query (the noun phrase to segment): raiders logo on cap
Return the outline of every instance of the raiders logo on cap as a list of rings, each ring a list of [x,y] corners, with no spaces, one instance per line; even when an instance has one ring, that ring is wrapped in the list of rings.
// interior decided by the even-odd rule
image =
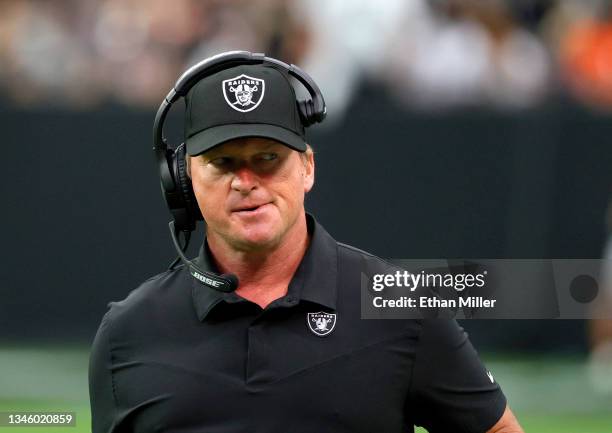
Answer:
[[[224,97],[229,106],[240,112],[248,112],[257,108],[263,99],[265,90],[265,84],[264,80],[255,78],[243,74],[230,79],[223,80],[222,85]]]
[[[307,323],[310,330],[316,335],[322,337],[330,334],[333,330],[335,326],[336,322],[336,314],[334,313],[316,312],[318,313],[307,313]]]

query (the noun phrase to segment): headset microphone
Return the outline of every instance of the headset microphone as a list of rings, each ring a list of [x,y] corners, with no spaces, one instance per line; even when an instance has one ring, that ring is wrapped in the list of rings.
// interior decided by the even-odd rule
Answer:
[[[178,254],[179,259],[183,262],[188,269],[190,274],[195,278],[210,288],[224,292],[233,292],[238,286],[239,282],[237,276],[233,274],[224,274],[220,275],[207,271],[201,269],[186,257],[179,243],[177,232],[174,225],[174,221],[170,221],[169,227],[174,246]],[[186,245],[188,242],[188,236],[186,233]]]

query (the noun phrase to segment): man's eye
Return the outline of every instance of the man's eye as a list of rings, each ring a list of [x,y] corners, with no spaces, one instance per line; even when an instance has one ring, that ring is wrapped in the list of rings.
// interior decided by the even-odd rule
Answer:
[[[265,161],[270,161],[274,160],[278,158],[278,155],[275,153],[265,153],[261,155],[260,154],[260,159],[264,160]]]
[[[209,161],[209,163],[215,166],[226,166],[230,164],[231,160],[230,158],[226,157],[217,157],[219,158],[215,158]]]

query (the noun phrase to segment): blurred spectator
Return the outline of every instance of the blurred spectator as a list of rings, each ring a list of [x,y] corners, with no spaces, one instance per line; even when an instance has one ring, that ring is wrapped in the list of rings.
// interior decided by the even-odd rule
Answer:
[[[514,20],[506,4],[499,1],[457,0],[435,1],[436,8],[420,11],[419,26],[410,25],[417,19],[412,19],[404,27],[389,53],[389,62],[392,66],[389,81],[400,85],[400,94],[406,102],[428,107],[440,107],[489,103],[505,106],[529,106],[539,101],[548,89],[551,65],[545,48],[535,35],[520,27]]]
[[[376,3],[366,0],[337,0],[322,2],[314,2],[307,0],[296,1],[296,15],[305,17],[306,23],[312,30],[312,41],[300,63],[301,67],[309,72],[317,82],[325,96],[328,107],[329,118],[322,127],[329,127],[338,119],[348,106],[363,76],[379,76],[386,68],[385,48],[400,30],[403,23],[403,16],[423,4],[421,0],[406,1],[402,0],[386,0],[383,7]]]
[[[2,71],[3,86],[15,101],[24,105],[30,105],[53,101],[59,104],[77,104],[85,102],[93,96],[87,82],[92,65],[90,56],[85,48],[75,36],[74,18],[72,14],[79,9],[77,1],[67,1],[61,8],[52,2],[5,1],[0,4],[0,18],[1,38],[0,63]]]
[[[597,12],[573,22],[562,39],[560,49],[560,57],[563,77],[569,85],[570,90],[580,99],[592,105],[604,107],[612,107],[612,18],[610,14],[611,9],[609,5],[595,7],[591,5],[592,11]],[[581,7],[588,7],[588,2]]]

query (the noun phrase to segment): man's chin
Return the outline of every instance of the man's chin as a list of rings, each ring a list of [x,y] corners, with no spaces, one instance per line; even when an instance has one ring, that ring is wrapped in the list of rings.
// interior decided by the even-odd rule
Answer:
[[[235,248],[239,250],[252,252],[253,251],[263,251],[275,248],[279,243],[280,239],[280,235],[274,233],[264,232],[256,232],[258,233],[248,232],[234,237],[233,242]]]
[[[240,249],[246,251],[267,250],[276,247],[279,243],[282,236],[281,229],[278,221],[271,221],[261,221],[238,224],[232,237],[234,241],[234,245]]]

